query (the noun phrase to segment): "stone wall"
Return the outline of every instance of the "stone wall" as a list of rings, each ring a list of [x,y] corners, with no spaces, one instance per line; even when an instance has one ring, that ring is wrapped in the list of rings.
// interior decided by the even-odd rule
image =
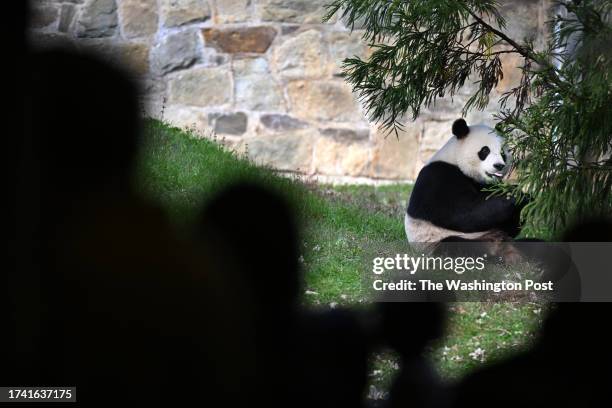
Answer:
[[[144,83],[146,108],[150,114],[180,126],[192,128],[205,137],[213,134],[239,151],[245,152],[256,161],[284,170],[336,179],[414,180],[423,163],[449,138],[451,122],[460,116],[460,110],[469,94],[468,89],[451,99],[440,100],[435,107],[425,110],[415,122],[409,122],[400,137],[387,136],[365,118],[363,110],[339,75],[343,58],[354,56],[366,56],[369,50],[361,40],[359,30],[351,33],[337,18],[326,24],[320,23],[328,0],[34,0],[30,26],[34,44],[42,46],[63,42],[75,47],[95,48],[112,60],[124,63]],[[504,1],[503,10],[510,23],[509,30],[514,37],[541,36],[544,19],[544,0]],[[505,76],[497,91],[504,91],[519,79],[518,60],[510,58],[504,61]],[[484,112],[473,112],[467,118],[469,123],[484,122],[491,124],[498,104],[492,103]]]

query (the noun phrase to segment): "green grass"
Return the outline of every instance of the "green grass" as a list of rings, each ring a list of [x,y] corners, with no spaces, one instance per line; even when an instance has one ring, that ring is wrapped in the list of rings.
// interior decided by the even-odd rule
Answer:
[[[337,187],[306,184],[278,175],[271,169],[255,165],[211,141],[192,137],[186,132],[155,121],[148,121],[146,130],[145,144],[136,182],[142,192],[165,207],[179,228],[188,229],[199,207],[225,185],[238,180],[253,180],[275,189],[286,196],[299,216],[303,227],[302,256],[305,289],[303,304],[309,307],[323,307],[360,304],[364,302],[359,271],[363,262],[364,248],[383,247],[389,243],[405,241],[402,215],[411,189],[410,185],[396,185],[380,187],[364,186],[347,186]],[[446,337],[431,347],[430,354],[444,378],[456,378],[487,361],[493,361],[530,343],[543,315],[539,305],[463,303],[451,307],[449,326]],[[384,353],[375,357],[373,362],[372,385],[385,389],[397,367],[393,355]]]
[[[205,139],[196,139],[179,129],[169,127],[157,121],[148,121],[146,137],[137,184],[143,193],[164,206],[178,226],[188,228],[202,204],[224,185],[239,180],[252,180],[275,189],[287,197],[299,216],[303,229],[303,259],[304,279],[307,291],[317,294],[305,295],[305,304],[351,304],[361,301],[359,266],[365,241],[382,245],[386,242],[401,240],[404,236],[403,226],[396,217],[392,217],[382,211],[364,211],[363,206],[369,192],[362,190],[362,198],[348,202],[345,195],[338,193],[332,197],[331,189],[326,188],[319,191],[314,185],[308,185],[278,175],[271,169],[254,165],[217,144]],[[401,188],[396,186],[381,191],[409,196],[409,187]],[[354,197],[359,196],[360,188],[354,187]]]

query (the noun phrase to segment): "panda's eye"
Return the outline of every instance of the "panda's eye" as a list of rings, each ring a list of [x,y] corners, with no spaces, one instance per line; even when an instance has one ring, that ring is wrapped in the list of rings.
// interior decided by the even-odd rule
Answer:
[[[490,150],[488,146],[485,146],[481,148],[481,149],[478,153],[478,157],[479,157],[481,161],[484,161],[486,159],[490,152]]]
[[[502,149],[501,154],[501,156],[504,161],[505,162],[506,162],[506,158],[507,158],[506,154]]]

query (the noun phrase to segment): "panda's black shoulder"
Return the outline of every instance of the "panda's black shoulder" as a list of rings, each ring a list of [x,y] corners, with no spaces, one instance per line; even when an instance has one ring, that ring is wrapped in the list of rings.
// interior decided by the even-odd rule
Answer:
[[[425,188],[430,189],[434,187],[445,189],[457,183],[463,187],[476,188],[477,186],[474,180],[463,174],[463,173],[458,166],[442,161],[437,161],[428,164],[421,170],[417,178],[414,189],[421,188]]]
[[[430,163],[423,167],[419,173],[418,177],[428,176],[433,175],[440,175],[457,176],[461,175],[464,176],[458,166],[442,161],[435,161]]]
[[[466,202],[471,202],[482,194],[479,185],[471,178],[463,174],[457,166],[452,164],[440,161],[436,161],[427,165],[420,171],[412,191],[407,211],[409,215],[413,217],[426,219],[425,214],[429,214],[437,208],[447,208],[451,205]]]

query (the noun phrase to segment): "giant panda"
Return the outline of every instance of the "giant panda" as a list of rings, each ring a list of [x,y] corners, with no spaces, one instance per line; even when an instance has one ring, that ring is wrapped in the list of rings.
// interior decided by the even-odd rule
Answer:
[[[490,127],[483,125],[468,126],[464,119],[457,119],[452,126],[452,136],[442,148],[435,153],[419,173],[409,201],[405,218],[405,230],[410,243],[429,243],[470,240],[478,241],[499,240],[509,240],[520,232],[520,207],[513,199],[499,196],[490,197],[490,192],[482,191],[487,185],[501,180],[510,169],[510,157],[503,144],[503,138]]]

